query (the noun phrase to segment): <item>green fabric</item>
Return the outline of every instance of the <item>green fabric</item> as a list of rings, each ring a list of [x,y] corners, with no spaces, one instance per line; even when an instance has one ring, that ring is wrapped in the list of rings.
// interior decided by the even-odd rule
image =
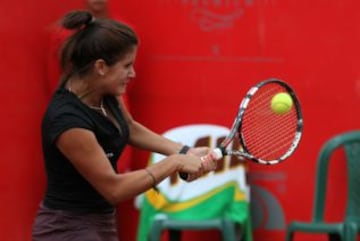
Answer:
[[[181,203],[179,203],[173,200],[166,200],[165,204],[161,208],[157,209],[154,205],[157,196],[164,198],[161,193],[155,195],[153,190],[145,193],[141,208],[137,241],[146,241],[151,227],[152,222],[156,214],[162,213],[168,216],[169,218],[179,220],[204,220],[225,217],[238,223],[242,223],[248,219],[249,213],[249,205],[247,200],[235,200],[236,185],[226,185],[226,187],[221,189],[217,192],[208,197],[202,201],[184,208],[168,211],[163,211]],[[251,241],[252,239],[250,222],[246,222],[246,240]]]

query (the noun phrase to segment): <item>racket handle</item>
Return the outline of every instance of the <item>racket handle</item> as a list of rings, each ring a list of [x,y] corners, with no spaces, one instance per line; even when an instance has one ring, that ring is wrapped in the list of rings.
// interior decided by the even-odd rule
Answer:
[[[212,161],[221,159],[223,156],[223,154],[220,148],[213,149],[210,153],[205,156],[201,157],[202,163],[205,163],[209,161]],[[190,181],[193,180],[188,173],[180,172],[179,174],[180,178],[186,181]]]
[[[186,181],[187,181],[189,175],[187,174],[189,173],[181,172],[179,174],[180,178]]]

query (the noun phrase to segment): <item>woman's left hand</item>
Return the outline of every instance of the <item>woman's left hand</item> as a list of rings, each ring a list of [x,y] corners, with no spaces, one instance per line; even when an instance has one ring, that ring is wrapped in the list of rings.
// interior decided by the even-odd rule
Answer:
[[[187,153],[188,154],[190,154],[200,157],[206,156],[211,150],[209,147],[192,147],[192,149],[191,147]]]
[[[188,154],[190,154],[195,155],[201,158],[202,162],[203,169],[204,173],[215,170],[217,166],[217,161],[214,157],[211,152],[211,149],[207,147],[198,147],[194,148],[190,148],[190,151],[189,149]]]

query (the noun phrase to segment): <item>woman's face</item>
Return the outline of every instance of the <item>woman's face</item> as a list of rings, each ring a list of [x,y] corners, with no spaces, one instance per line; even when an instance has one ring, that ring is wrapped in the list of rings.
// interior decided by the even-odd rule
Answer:
[[[109,94],[117,96],[124,94],[126,90],[127,85],[132,78],[135,78],[136,74],[134,68],[135,58],[136,60],[137,47],[133,47],[125,56],[116,63],[108,68],[104,76],[104,80],[106,87],[105,91]]]

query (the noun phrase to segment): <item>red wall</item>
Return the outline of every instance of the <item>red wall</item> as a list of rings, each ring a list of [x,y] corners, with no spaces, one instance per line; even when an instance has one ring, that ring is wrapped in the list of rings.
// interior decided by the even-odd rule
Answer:
[[[40,145],[40,120],[46,104],[45,86],[45,71],[46,35],[49,24],[62,14],[62,11],[76,6],[76,2],[72,0],[57,2],[43,0],[35,1],[26,0],[22,1],[0,1],[0,31],[1,35],[0,42],[0,67],[2,75],[2,87],[0,88],[1,108],[0,140],[1,154],[0,170],[1,170],[0,193],[0,241],[30,240],[31,226],[35,211],[43,193],[45,180]]]
[[[134,82],[131,94],[131,106],[134,117],[156,131],[163,132],[177,125],[193,123],[209,123],[227,126],[231,123],[239,101],[252,84],[269,77],[279,77],[290,83],[296,91],[302,103],[305,121],[304,137],[299,148],[293,157],[284,163],[273,167],[250,165],[250,181],[254,187],[253,202],[262,208],[255,221],[255,240],[284,240],[284,224],[294,219],[309,220],[311,215],[315,161],[321,144],[334,134],[359,127],[360,116],[356,109],[360,96],[360,63],[358,59],[360,36],[358,2],[349,0],[315,1],[311,2],[280,0],[206,1],[153,1],[111,1],[113,12],[134,26],[141,38],[137,71],[138,76]],[[68,10],[82,5],[80,1],[66,0],[59,2],[41,0],[37,1],[24,0],[20,2],[0,1],[0,63],[3,83],[0,89],[1,107],[0,142],[2,157],[0,164],[1,175],[0,188],[0,241],[30,240],[31,226],[35,212],[44,190],[45,182],[40,143],[40,121],[47,102],[45,73],[46,39],[50,24]],[[119,223],[122,240],[135,240],[137,213],[130,200],[120,205],[120,213],[131,217]],[[334,181],[329,193],[329,198],[337,198],[338,202],[331,201],[328,210],[328,217],[332,220],[339,219],[341,209],[335,208],[344,198],[336,194],[342,187]],[[263,195],[268,193],[280,207],[278,216],[271,216]],[[147,161],[147,153],[136,152],[132,169],[143,167]],[[332,168],[334,178],[343,184],[344,167],[337,161]],[[298,240],[314,240],[316,236],[301,235]],[[279,224],[276,228],[269,226],[269,220]],[[197,234],[187,234],[189,241]]]

